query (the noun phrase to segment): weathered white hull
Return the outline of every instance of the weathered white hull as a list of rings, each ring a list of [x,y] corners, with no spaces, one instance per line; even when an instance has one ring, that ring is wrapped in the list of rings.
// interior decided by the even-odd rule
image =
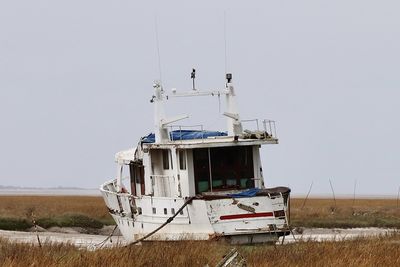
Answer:
[[[288,208],[288,196],[285,200],[282,194],[274,196],[261,196],[234,198],[229,197],[223,198],[195,198],[167,225],[145,240],[209,240],[223,238],[228,238],[237,243],[253,243],[274,241],[281,235],[288,234],[288,220],[286,216]],[[110,213],[118,225],[120,230],[127,242],[133,242],[143,237],[156,229],[164,223],[178,211],[185,203],[185,199],[181,198],[159,197],[146,196],[138,197],[125,193],[117,193],[112,190],[112,183],[105,183],[101,189],[102,194]]]

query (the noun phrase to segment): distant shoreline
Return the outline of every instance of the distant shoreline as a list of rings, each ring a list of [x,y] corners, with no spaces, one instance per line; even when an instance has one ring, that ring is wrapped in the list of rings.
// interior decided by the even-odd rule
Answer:
[[[70,189],[66,188],[64,189],[60,188],[37,189],[29,188],[20,188],[16,189],[14,188],[10,189],[4,188],[0,188],[0,196],[33,196],[31,195],[38,196],[101,196],[99,189]]]

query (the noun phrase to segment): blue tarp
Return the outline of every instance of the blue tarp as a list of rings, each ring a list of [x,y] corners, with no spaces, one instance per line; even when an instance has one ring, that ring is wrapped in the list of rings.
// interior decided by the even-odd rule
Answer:
[[[247,197],[251,197],[256,196],[256,194],[261,190],[258,188],[253,188],[239,193],[233,194],[228,194],[229,197],[238,198]]]
[[[185,130],[176,130],[171,132],[170,133],[170,138],[172,141],[177,140],[183,140],[200,139],[204,139],[209,137],[222,136],[227,136],[227,132],[211,131],[205,131]],[[142,137],[141,142],[144,143],[155,143],[155,135],[156,134],[152,133],[144,137]]]

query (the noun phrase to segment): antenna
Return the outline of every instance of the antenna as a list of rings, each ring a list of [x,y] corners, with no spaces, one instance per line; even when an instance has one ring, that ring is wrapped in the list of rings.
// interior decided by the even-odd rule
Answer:
[[[192,84],[193,88],[191,89],[196,90],[195,87],[195,77],[196,71],[193,67],[191,74]]]
[[[159,76],[160,82],[162,85],[162,76],[161,67],[160,50],[159,43],[158,30],[158,26],[157,17],[155,14],[155,32],[156,38],[157,52],[158,60]]]
[[[227,72],[227,45],[226,28],[226,11],[224,11],[224,46],[225,62],[225,75]]]

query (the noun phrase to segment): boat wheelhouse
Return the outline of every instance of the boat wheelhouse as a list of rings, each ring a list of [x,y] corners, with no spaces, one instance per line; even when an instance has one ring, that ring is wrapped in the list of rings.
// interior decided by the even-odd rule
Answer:
[[[158,81],[153,85],[155,93],[151,101],[155,109],[155,132],[141,138],[136,148],[116,153],[117,173],[115,178],[103,184],[100,189],[108,209],[126,240],[131,243],[143,240],[198,240],[227,239],[234,243],[249,243],[272,242],[289,233],[289,199],[290,189],[286,187],[265,188],[260,155],[260,149],[262,145],[278,143],[275,130],[275,122],[268,120],[252,120],[257,128],[253,130],[244,130],[236,105],[235,94],[231,75],[227,73],[227,81],[225,89],[214,91],[202,91],[195,89],[187,92],[179,93],[175,90],[168,96]],[[163,103],[168,97],[188,97],[205,95],[225,96],[226,104],[227,131],[209,131],[202,129],[186,129],[172,124],[189,116],[185,115],[172,118],[165,117]]]

